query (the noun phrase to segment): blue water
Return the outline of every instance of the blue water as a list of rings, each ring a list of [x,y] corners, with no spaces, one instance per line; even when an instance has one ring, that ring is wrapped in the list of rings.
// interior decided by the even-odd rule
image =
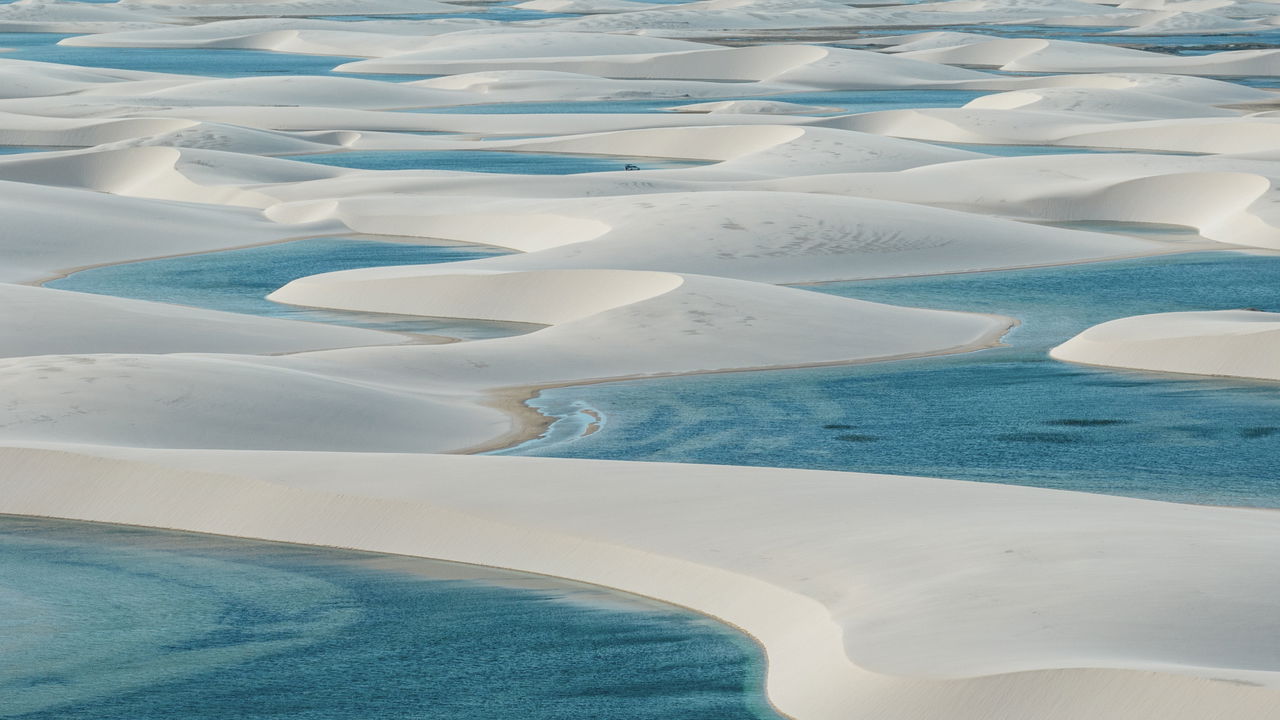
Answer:
[[[0,717],[27,720],[276,720],[442,719],[761,720],[777,718],[762,699],[762,657],[746,638],[703,616],[619,593],[548,578],[424,560],[116,526],[8,516],[0,520]]]
[[[456,151],[355,151],[324,154],[291,156],[291,159],[325,165],[371,170],[441,170],[538,175],[556,175],[625,170],[627,165],[633,165],[635,169],[665,169],[703,165],[703,162],[631,157],[518,152],[460,150]]]
[[[58,41],[73,36],[65,34],[0,32],[0,48],[13,48],[12,52],[0,52],[0,59],[18,59],[80,66],[217,77],[254,77],[268,75],[332,75],[350,77],[352,73],[332,73],[333,68],[341,64],[364,59],[357,57],[291,54],[256,50],[167,48],[111,48],[57,45]],[[429,76],[364,74],[357,77],[395,82],[404,82]]]
[[[266,300],[266,296],[294,279],[327,272],[377,266],[441,263],[488,257],[505,252],[492,248],[451,245],[427,245],[342,238],[320,238],[226,251],[158,259],[86,269],[46,283],[47,287],[271,317],[369,328],[395,332],[438,334],[469,339],[508,336],[540,327],[528,324],[336,311],[285,305]]]
[[[833,294],[889,303],[1009,315],[1023,322],[1004,339],[1011,346],[960,355],[857,366],[680,377],[547,390],[532,404],[551,415],[564,417],[548,438],[516,448],[511,454],[794,467],[913,474],[1215,504],[1280,506],[1280,384],[1097,369],[1050,360],[1045,351],[1089,326],[1119,317],[1154,312],[1252,307],[1280,312],[1280,257],[1224,253],[1199,254],[1041,269],[832,284],[809,288]],[[576,437],[588,418],[581,410],[592,409],[606,417],[602,429],[586,437]]]

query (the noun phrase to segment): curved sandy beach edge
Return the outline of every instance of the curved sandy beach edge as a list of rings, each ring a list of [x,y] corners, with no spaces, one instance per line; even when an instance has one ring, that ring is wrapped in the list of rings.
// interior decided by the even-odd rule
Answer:
[[[1018,319],[986,313],[970,313],[1007,321],[1003,327],[993,331],[977,342],[927,353],[914,353],[870,359],[697,371],[692,372],[662,373],[586,379],[540,385],[506,387],[489,390],[481,401],[483,405],[502,411],[510,417],[513,425],[509,431],[488,441],[448,452],[450,454],[479,455],[511,449],[542,437],[559,419],[543,414],[529,403],[546,390],[630,381],[689,376],[860,365],[974,352],[1000,346],[1002,337],[1021,323]],[[595,427],[585,434],[593,434],[599,427]]]
[[[6,468],[0,505],[2,513],[116,523],[424,557],[537,573],[605,586],[697,610],[748,633],[766,649],[767,693],[779,711],[803,720],[948,717],[957,720],[1119,720],[1271,717],[1276,691],[1257,686],[1274,673],[1132,660],[1138,668],[1115,667],[1103,648],[1096,656],[1101,664],[983,671],[985,648],[976,648],[973,673],[942,671],[905,674],[873,670],[852,658],[848,601],[861,590],[845,580],[839,595],[818,601],[810,578],[784,580],[750,546],[739,554],[729,548],[758,542],[756,528],[736,526],[733,518],[706,518],[692,505],[700,492],[724,492],[728,483],[744,497],[813,512],[814,529],[802,532],[800,562],[839,573],[866,560],[844,554],[857,545],[878,556],[876,544],[866,536],[839,541],[851,547],[832,552],[812,543],[831,522],[877,523],[868,512],[898,524],[914,506],[928,514],[944,505],[959,512],[992,505],[1033,515],[972,528],[968,522],[929,531],[939,557],[918,570],[938,573],[951,560],[948,546],[979,542],[994,549],[1035,544],[1046,529],[1081,563],[1112,541],[1099,528],[1125,528],[1143,543],[1247,539],[1256,552],[1280,542],[1280,519],[1270,512],[1189,506],[1020,487],[858,474],[729,467],[536,459],[318,453],[161,451],[66,446],[0,449]],[[1247,586],[1230,604],[1270,581],[1252,578],[1249,559],[1219,558],[1212,572],[1197,555],[1177,569],[1192,587],[1225,570]],[[1119,558],[1131,580],[1107,580],[1122,585],[1170,570],[1160,559]],[[1014,592],[1052,618],[1054,600],[1013,580],[996,593]],[[1091,573],[1068,565],[1059,567],[1068,583]],[[850,502],[852,487],[872,506],[860,509]],[[936,643],[944,656],[956,649],[945,636]],[[876,563],[917,562],[900,553]],[[1178,604],[1182,587],[1160,588]],[[1095,627],[1086,641],[1107,645]],[[867,576],[868,591],[881,591],[874,576]]]

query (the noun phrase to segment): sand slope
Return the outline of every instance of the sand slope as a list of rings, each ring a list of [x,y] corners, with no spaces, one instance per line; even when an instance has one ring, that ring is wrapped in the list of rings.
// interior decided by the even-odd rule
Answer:
[[[564,270],[509,274],[451,274],[446,266],[406,266],[331,273],[295,281],[271,296],[278,301],[332,308],[552,323],[551,327],[524,335],[446,345],[354,348],[271,357],[240,355],[88,355],[21,358],[0,363],[0,385],[8,402],[0,411],[0,438],[13,442],[59,441],[146,446],[433,451],[490,443],[513,430],[512,417],[479,405],[490,390],[600,378],[859,361],[951,351],[991,344],[1010,325],[1006,318],[896,307],[747,282],[708,277],[625,271]],[[293,413],[310,419],[298,425],[286,421]],[[360,407],[359,412],[340,412],[343,406]]]
[[[1163,252],[1173,248],[1164,243],[1027,224],[911,204],[816,194],[705,190],[697,193],[652,193],[644,195],[573,200],[496,202],[493,198],[453,198],[433,202],[424,198],[385,195],[298,204],[275,209],[281,216],[332,217],[352,228],[499,245],[526,251],[521,254],[459,263],[455,267],[482,270],[521,270],[567,268],[610,268],[685,272],[776,283],[794,283],[969,271]]]
[[[30,183],[0,182],[0,203],[5,219],[5,230],[0,235],[0,281],[30,281],[47,277],[69,269],[90,265],[220,249],[285,240],[289,238],[337,231],[336,227],[320,224],[292,226],[269,222],[255,210],[121,197],[74,188],[50,187]],[[84,217],[93,217],[94,233],[84,233]],[[65,213],[67,207],[77,208],[78,214]],[[5,174],[5,166],[0,162],[0,177]]]
[[[0,357],[12,357],[82,352],[125,353],[216,352],[241,353],[275,353],[363,345],[397,344],[405,341],[402,336],[370,330],[250,316],[127,299],[0,283],[0,301],[7,310],[0,318]]]
[[[1053,349],[1050,354],[1057,359],[1088,364],[1165,372],[1280,380],[1280,314],[1242,310],[1224,311],[1164,313],[1118,319],[1090,328]]]

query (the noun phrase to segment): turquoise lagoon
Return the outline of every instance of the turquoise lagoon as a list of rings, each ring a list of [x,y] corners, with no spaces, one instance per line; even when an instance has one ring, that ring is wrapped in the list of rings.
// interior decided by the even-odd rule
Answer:
[[[840,367],[701,375],[546,390],[530,404],[558,420],[547,436],[504,452],[508,454],[813,468],[933,476],[1215,504],[1280,506],[1280,384],[1102,369],[1057,362],[1047,356],[1048,349],[1092,325],[1120,317],[1155,312],[1253,307],[1280,312],[1280,256],[1222,252],[1034,269],[817,285],[809,290],[886,303],[999,314],[1018,318],[1022,323],[1005,337],[1006,347],[950,356]],[[581,430],[594,420],[587,409],[606,418],[599,431],[582,438]]]
[[[247,248],[118,264],[83,270],[44,284],[53,288],[279,318],[362,327],[395,332],[435,334],[471,339],[519,334],[541,326],[527,324],[338,311],[287,305],[266,300],[266,296],[294,279],[322,273],[376,266],[430,264],[484,258],[507,252],[496,248],[450,244],[429,245],[417,243],[381,241],[367,238],[317,238]]]
[[[339,65],[364,59],[353,56],[309,55],[253,50],[197,48],[122,48],[58,45],[58,41],[75,35],[65,34],[0,32],[0,47],[12,50],[0,54],[0,59],[15,59],[81,66],[212,77],[217,78],[304,75],[329,75],[398,82],[421,79],[429,76],[336,73],[332,70]]]
[[[762,695],[763,657],[749,639],[704,616],[621,593],[544,577],[410,558],[99,524],[0,516],[0,717],[15,720],[352,720],[363,718],[478,720],[565,720],[578,717],[605,720],[777,720]]]

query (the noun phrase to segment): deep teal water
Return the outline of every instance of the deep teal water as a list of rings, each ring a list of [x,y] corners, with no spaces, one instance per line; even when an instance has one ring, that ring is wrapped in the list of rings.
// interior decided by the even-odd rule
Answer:
[[[880,302],[1010,315],[1024,323],[1006,337],[1007,347],[951,356],[857,366],[678,377],[547,390],[532,404],[562,419],[549,437],[506,452],[523,455],[736,464],[913,474],[1215,504],[1280,506],[1280,384],[1097,369],[1050,360],[1046,350],[1089,326],[1123,316],[1155,312],[1253,307],[1280,312],[1280,257],[1224,253],[1199,254],[1039,269],[821,285],[809,289]],[[591,408],[605,416],[603,429],[585,438],[576,437],[588,419],[581,410]]]
[[[256,247],[119,264],[84,270],[47,283],[47,287],[279,318],[364,327],[390,331],[435,334],[472,339],[518,334],[539,327],[526,324],[336,311],[283,305],[264,298],[293,279],[327,272],[375,266],[442,263],[487,257],[506,252],[494,248],[454,245],[428,245],[343,238],[317,238]]]
[[[0,717],[16,720],[354,720],[362,718],[477,720],[598,718],[604,720],[763,720],[777,718],[762,700],[762,654],[749,640],[715,621],[683,610],[590,586],[529,575],[408,558],[108,525],[0,516]]]

